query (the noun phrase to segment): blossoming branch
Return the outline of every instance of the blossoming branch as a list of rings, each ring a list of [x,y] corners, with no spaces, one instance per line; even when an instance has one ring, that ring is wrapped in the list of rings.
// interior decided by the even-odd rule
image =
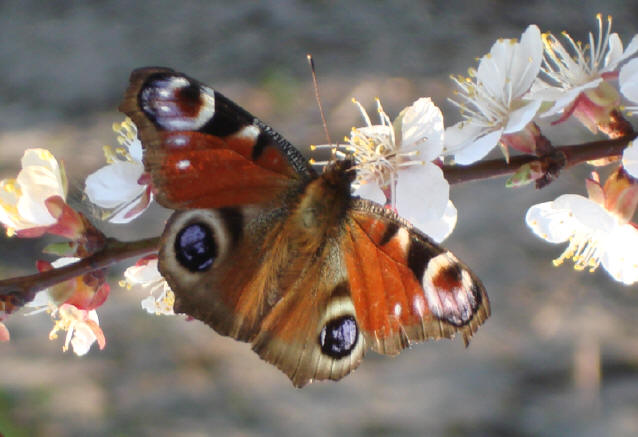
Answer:
[[[353,195],[369,199],[395,211],[439,243],[452,233],[457,221],[457,210],[450,197],[450,185],[501,176],[510,176],[505,186],[513,188],[534,182],[539,189],[559,178],[561,172],[575,165],[608,166],[611,174],[603,181],[595,169],[583,184],[586,195],[567,193],[552,201],[530,206],[524,218],[532,233],[551,243],[567,245],[552,263],[557,266],[571,259],[575,269],[593,271],[602,266],[612,279],[628,285],[638,283],[638,230],[633,220],[638,202],[638,147],[630,117],[638,108],[638,34],[625,46],[612,28],[612,20],[598,15],[596,31],[583,43],[564,33],[558,37],[530,24],[518,39],[499,39],[465,76],[452,75],[456,90],[449,100],[460,110],[463,121],[445,128],[443,113],[429,97],[418,98],[392,119],[376,100],[378,123],[365,109],[366,102],[352,101],[363,118],[362,126],[354,127],[342,143],[311,146],[311,151],[329,149],[334,156],[331,160],[310,160],[320,170],[335,158],[353,159],[357,177],[353,184]],[[96,312],[109,296],[110,286],[106,281],[106,269],[118,261],[142,256],[125,271],[121,287],[143,290],[142,309],[152,314],[173,315],[174,294],[157,269],[158,238],[124,243],[107,237],[92,223],[101,220],[124,225],[140,217],[153,201],[157,190],[143,164],[143,148],[135,125],[129,118],[114,126],[119,147],[103,149],[107,164],[87,177],[84,193],[101,214],[88,218],[67,203],[68,186],[63,165],[47,149],[26,149],[18,177],[0,180],[0,219],[9,237],[36,238],[50,233],[64,240],[47,246],[45,253],[58,259],[37,261],[38,274],[0,280],[0,340],[9,340],[9,330],[2,321],[24,306],[28,316],[47,312],[54,322],[49,338],[56,339],[59,331],[66,331],[63,349],[72,348],[77,355],[84,355],[95,342],[101,350],[107,343]],[[592,133],[601,133],[608,138],[583,144],[553,145],[550,132],[541,132],[539,120],[560,124],[573,117]],[[487,160],[486,156],[497,146],[504,157]]]

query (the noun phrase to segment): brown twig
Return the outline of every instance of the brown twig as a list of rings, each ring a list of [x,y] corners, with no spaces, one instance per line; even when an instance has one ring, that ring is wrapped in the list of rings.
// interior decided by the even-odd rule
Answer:
[[[447,165],[442,166],[445,177],[450,184],[457,184],[470,181],[487,179],[509,175],[517,171],[522,165],[537,161],[541,161],[545,158],[532,155],[522,155],[510,158],[509,163],[502,159],[486,160],[469,166]],[[558,152],[565,157],[563,168],[568,168],[581,163],[602,158],[621,155],[627,144],[638,136],[636,133],[617,139],[603,140],[576,145],[557,146],[554,153]]]
[[[107,239],[103,249],[88,257],[66,266],[30,275],[0,280],[0,295],[3,300],[9,300],[12,305],[19,307],[32,300],[36,292],[72,278],[100,269],[108,267],[120,261],[131,257],[140,256],[157,251],[159,243],[159,237],[129,242],[123,242],[113,239]]]

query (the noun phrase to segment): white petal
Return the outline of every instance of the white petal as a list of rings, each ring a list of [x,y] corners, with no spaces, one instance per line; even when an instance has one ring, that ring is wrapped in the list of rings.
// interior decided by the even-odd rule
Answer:
[[[506,86],[509,79],[509,67],[517,45],[515,40],[507,39],[501,39],[494,43],[489,53],[480,59],[476,74],[476,79],[477,83],[484,87],[491,96],[497,97],[501,100]]]
[[[503,133],[503,129],[500,128],[478,138],[472,143],[455,153],[454,159],[457,164],[464,165],[469,165],[483,158],[497,145]]]
[[[529,90],[539,73],[542,61],[543,45],[539,28],[535,25],[530,25],[523,33],[519,44],[515,51],[514,58],[512,63],[510,76],[513,86],[512,95],[516,98],[520,97]]]
[[[616,67],[619,62],[623,59],[623,46],[622,42],[617,33],[612,33],[609,37],[608,45],[607,49],[607,53],[604,60],[604,65],[605,67],[600,70],[601,72],[614,71]]]
[[[148,199],[142,192],[134,201],[130,201],[117,209],[115,213],[108,217],[108,221],[111,223],[120,224],[125,224],[134,220],[146,211],[153,199],[153,194],[151,193]],[[132,211],[137,209],[133,214]]]
[[[11,228],[19,228],[19,222],[22,218],[17,216],[13,210],[17,205],[19,198],[14,191],[5,189],[6,185],[14,184],[16,182],[9,180],[2,180],[0,183],[0,222]]]
[[[40,291],[36,293],[34,299],[24,305],[25,307],[34,308],[48,307],[50,303],[52,304],[54,303],[46,289]],[[30,315],[35,313],[28,313],[25,315]]]
[[[419,151],[419,155],[416,159],[427,161],[431,161],[437,158],[441,154],[443,147],[443,134],[444,130],[443,121],[443,116],[439,108],[434,104],[430,98],[421,98],[416,101],[402,113],[402,135],[401,146],[402,150],[408,150],[416,147]]]
[[[45,200],[53,196],[60,196],[64,199],[64,193],[63,189],[59,184],[59,179],[49,168],[40,166],[30,166],[23,169],[19,174],[16,180],[22,191],[22,195],[19,199],[17,205],[18,210],[21,216],[28,221],[34,224],[41,225],[51,225],[57,221],[49,212],[45,204]]]
[[[140,140],[136,138],[136,139],[131,142],[128,146],[128,150],[131,157],[133,159],[138,162],[142,163],[143,153],[142,145],[140,141]]]
[[[536,235],[545,240],[552,243],[558,243],[566,241],[573,234],[578,223],[573,218],[570,214],[570,211],[562,208],[557,208],[553,201],[532,205],[528,210],[525,219],[526,223]]]
[[[505,134],[515,133],[525,128],[525,127],[535,116],[542,102],[539,100],[532,100],[522,107],[510,113],[509,115],[507,124],[503,132]]]
[[[386,203],[386,199],[385,195],[377,183],[372,181],[360,185],[355,189],[353,195],[376,202],[382,205]]]
[[[124,203],[130,202],[141,194],[147,188],[143,185],[137,183],[144,170],[142,165],[131,162],[117,161],[112,164],[105,166],[88,176],[86,180],[85,192],[91,202],[103,208],[115,208]]]
[[[534,82],[529,92],[525,97],[526,99],[541,100],[544,102],[554,102],[560,99],[565,94],[565,90],[561,88],[550,85],[546,82],[539,78],[537,78]]]
[[[158,259],[153,259],[142,265],[137,265],[131,266],[125,270],[124,275],[127,281],[133,284],[137,284],[144,285],[161,279],[161,276],[158,270]]]
[[[396,205],[398,213],[417,226],[428,221],[440,219],[444,215],[449,199],[449,185],[443,176],[442,170],[434,164],[428,162],[423,165],[408,167],[400,171],[396,189]]]
[[[457,222],[457,210],[451,201],[449,201],[443,216],[437,219],[414,224],[421,230],[439,244],[446,239],[452,232]]]
[[[561,112],[570,104],[577,98],[580,93],[589,89],[595,88],[604,80],[600,77],[585,84],[566,90],[557,98],[553,107],[543,113],[542,116],[545,117],[556,114]]]
[[[634,35],[634,36],[625,50],[621,59],[619,62],[620,62],[632,56],[638,52],[638,34]]]
[[[620,90],[624,96],[633,101],[638,103],[638,59],[633,59],[622,67],[619,74],[619,80]]]
[[[148,296],[141,301],[141,306],[147,313],[155,315],[158,311],[158,305],[156,300],[154,296]]]
[[[606,246],[606,250],[601,260],[603,266],[613,278],[627,285],[633,284],[638,281],[638,252],[635,247],[638,247],[638,230],[629,224],[625,224],[616,228],[609,236]]]
[[[468,146],[487,129],[471,122],[467,121],[462,121],[445,129],[444,140],[445,147],[444,148],[444,152],[446,155],[450,155]]]
[[[385,136],[389,138],[391,134],[391,127],[386,125],[370,125],[372,126],[367,126],[356,128],[363,136],[371,137],[380,136]]]
[[[638,35],[634,36],[627,48],[623,52],[623,45],[617,33],[610,34],[608,52],[605,58],[605,68],[601,69],[601,72],[610,72],[616,70],[618,64],[635,54],[638,50]]]
[[[616,220],[602,206],[587,198],[579,195],[571,194],[565,194],[557,198],[554,202],[555,208],[570,211],[573,215],[574,219],[584,226],[590,229],[599,231],[608,232],[612,230],[616,225]]]
[[[97,337],[88,324],[79,322],[75,324],[73,331],[73,336],[71,341],[71,345],[75,354],[79,356],[83,356],[89,351],[91,346],[97,339]]]
[[[80,260],[80,258],[76,257],[62,257],[53,261],[51,264],[53,267],[58,268],[75,263],[75,262]]]
[[[622,164],[625,170],[634,178],[638,178],[638,143],[634,140],[626,147],[623,153]]]
[[[59,174],[60,172],[59,164],[51,152],[45,149],[35,148],[33,149],[28,149],[25,151],[21,160],[21,165],[23,169],[32,166],[44,167],[51,171],[54,174]]]

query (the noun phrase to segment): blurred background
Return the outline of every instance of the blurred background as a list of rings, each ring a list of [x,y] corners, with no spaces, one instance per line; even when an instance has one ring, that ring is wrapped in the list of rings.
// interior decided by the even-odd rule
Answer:
[[[83,359],[61,351],[63,339],[48,341],[51,320],[45,313],[27,318],[18,313],[7,320],[12,342],[0,345],[0,433],[6,436],[259,436],[299,435],[404,436],[628,436],[638,434],[638,289],[614,283],[602,269],[594,273],[576,272],[567,264],[555,269],[550,262],[565,249],[535,239],[522,221],[527,207],[566,192],[584,194],[585,167],[565,172],[557,182],[539,192],[530,187],[506,191],[503,179],[454,186],[450,194],[460,213],[457,228],[445,244],[474,269],[488,288],[493,314],[466,350],[460,340],[419,344],[394,359],[370,353],[356,372],[338,383],[326,382],[295,390],[284,375],[251,352],[249,346],[220,336],[199,322],[186,322],[183,317],[154,317],[142,312],[139,302],[145,294],[117,287],[123,267],[112,270],[112,296],[99,312],[108,347],[102,352],[94,348]],[[116,110],[133,68],[151,65],[171,66],[213,86],[258,116],[298,146],[325,141],[305,55],[314,54],[323,102],[332,138],[341,138],[362,121],[350,98],[355,97],[372,110],[377,96],[391,117],[420,96],[430,96],[443,110],[448,126],[459,120],[458,113],[445,99],[453,94],[449,73],[463,74],[499,37],[519,37],[528,24],[537,23],[543,31],[566,31],[582,41],[596,27],[595,13],[614,16],[614,29],[627,44],[637,30],[638,4],[621,0],[593,1],[369,1],[276,0],[219,2],[123,1],[46,2],[0,1],[0,177],[15,177],[23,150],[43,146],[65,161],[72,184],[71,202],[80,205],[84,177],[104,164],[101,146],[117,144],[110,125],[124,118]],[[34,259],[47,242],[10,239],[0,235],[0,278],[34,272]],[[155,206],[132,226],[99,225],[108,234],[125,240],[160,234],[169,212]],[[571,122],[544,132],[557,145],[594,139],[582,126]]]

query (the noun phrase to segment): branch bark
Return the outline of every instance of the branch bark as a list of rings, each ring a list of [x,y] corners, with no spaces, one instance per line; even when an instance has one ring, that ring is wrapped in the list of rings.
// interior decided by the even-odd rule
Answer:
[[[100,269],[108,267],[130,257],[141,256],[157,251],[159,243],[159,237],[129,242],[123,242],[113,239],[107,239],[104,248],[88,257],[63,267],[30,275],[0,280],[0,300],[4,301],[8,300],[11,305],[19,307],[31,301],[34,297],[36,292],[72,278]]]
[[[542,160],[544,156],[524,155],[512,157],[507,163],[504,159],[486,160],[468,166],[446,165],[442,167],[446,180],[451,184],[457,184],[471,181],[487,179],[509,175],[515,173],[522,165]],[[576,145],[567,145],[554,148],[554,152],[562,153],[566,159],[563,168],[568,168],[587,161],[621,155],[624,149],[638,134],[632,134],[621,138],[597,141]]]

